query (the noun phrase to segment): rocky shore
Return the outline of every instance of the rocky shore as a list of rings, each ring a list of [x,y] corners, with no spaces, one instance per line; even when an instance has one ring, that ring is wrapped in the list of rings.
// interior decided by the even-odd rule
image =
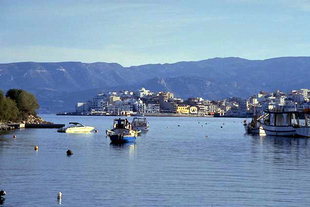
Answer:
[[[54,123],[50,122],[44,120],[40,117],[39,116],[29,115],[27,119],[28,120],[21,122],[24,124],[52,124]]]
[[[19,123],[14,123],[10,122],[6,123],[0,123],[0,131],[7,131],[12,130],[17,128],[13,125],[20,125],[24,124],[24,125],[28,124],[33,125],[40,124],[44,124],[48,125],[48,124],[52,125],[54,123],[43,120],[40,116],[29,115],[26,120],[23,121]]]
[[[0,123],[0,132],[3,131],[7,131],[15,129],[13,128],[15,127],[10,126],[6,125],[8,124]]]

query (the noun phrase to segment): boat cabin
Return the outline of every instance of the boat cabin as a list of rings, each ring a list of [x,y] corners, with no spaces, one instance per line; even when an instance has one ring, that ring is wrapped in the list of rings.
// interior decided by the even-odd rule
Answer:
[[[129,129],[129,130],[131,129],[131,125],[129,121],[127,119],[123,119],[119,118],[120,119],[114,119],[113,128],[116,129]]]
[[[84,125],[80,124],[82,123],[74,122],[69,122],[69,127],[84,127]]]
[[[139,118],[135,117],[132,122],[132,125],[138,127],[147,127],[148,125],[146,118]]]
[[[299,112],[295,111],[267,111],[265,112],[269,114],[268,115],[264,121],[266,125],[273,126],[295,126],[299,125]]]

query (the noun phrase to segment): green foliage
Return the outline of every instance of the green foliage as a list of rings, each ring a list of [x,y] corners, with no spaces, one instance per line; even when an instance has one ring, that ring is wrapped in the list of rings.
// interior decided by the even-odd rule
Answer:
[[[29,115],[36,115],[36,111],[35,110],[39,108],[39,106],[35,96],[28,92],[20,89],[10,89],[5,96],[15,101],[17,108],[18,108],[23,119],[27,117]]]
[[[35,97],[30,93],[26,91],[19,89],[11,89],[6,93],[6,97],[4,96],[2,91],[0,91],[0,121],[18,121],[26,119],[29,115],[36,115],[36,111],[35,110],[39,108],[39,106]]]
[[[6,98],[4,97],[2,92],[0,92],[0,121],[18,121],[19,119],[19,111],[17,107],[15,102],[9,98]]]

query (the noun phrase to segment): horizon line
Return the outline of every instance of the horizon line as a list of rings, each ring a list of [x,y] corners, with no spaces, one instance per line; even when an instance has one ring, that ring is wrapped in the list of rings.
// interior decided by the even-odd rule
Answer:
[[[69,60],[65,61],[26,61],[6,62],[1,62],[0,65],[5,64],[27,63],[82,63],[89,64],[102,63],[113,64],[117,64],[125,68],[141,66],[148,65],[164,65],[168,64],[170,65],[179,63],[190,62],[199,62],[208,60],[221,59],[239,59],[251,61],[262,61],[274,59],[283,58],[310,58],[310,56],[280,56],[267,58],[261,59],[252,59],[235,56],[229,56],[225,57],[215,57],[197,60],[182,60],[174,62],[156,63],[149,63],[136,65],[124,66],[122,64],[115,62],[95,61],[97,62],[86,62]]]

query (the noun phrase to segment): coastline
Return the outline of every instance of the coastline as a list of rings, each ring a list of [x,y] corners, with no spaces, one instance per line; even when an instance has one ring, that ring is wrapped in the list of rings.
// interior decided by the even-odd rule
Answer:
[[[214,115],[200,115],[186,114],[182,114],[164,113],[144,114],[126,115],[120,115],[112,114],[114,115],[98,114],[81,114],[71,113],[67,112],[69,113],[58,113],[55,115],[60,116],[105,116],[124,117],[134,117],[138,116],[145,117],[197,117],[216,118],[250,118],[254,117],[250,115],[246,116],[228,116],[222,115],[224,116]]]
[[[0,123],[0,132],[5,132],[17,129],[26,128],[60,128],[65,126],[65,124],[54,124],[54,123],[43,120],[41,117],[37,116],[30,115],[27,119],[27,121],[18,122],[16,123],[10,122],[4,123]]]
[[[126,115],[108,114],[110,115],[102,114],[85,114],[67,113],[58,113],[55,115],[60,116],[111,116],[128,117],[134,117],[138,116],[145,117],[214,117],[214,115],[200,115],[186,114],[182,114],[164,113],[156,113],[142,114]]]

